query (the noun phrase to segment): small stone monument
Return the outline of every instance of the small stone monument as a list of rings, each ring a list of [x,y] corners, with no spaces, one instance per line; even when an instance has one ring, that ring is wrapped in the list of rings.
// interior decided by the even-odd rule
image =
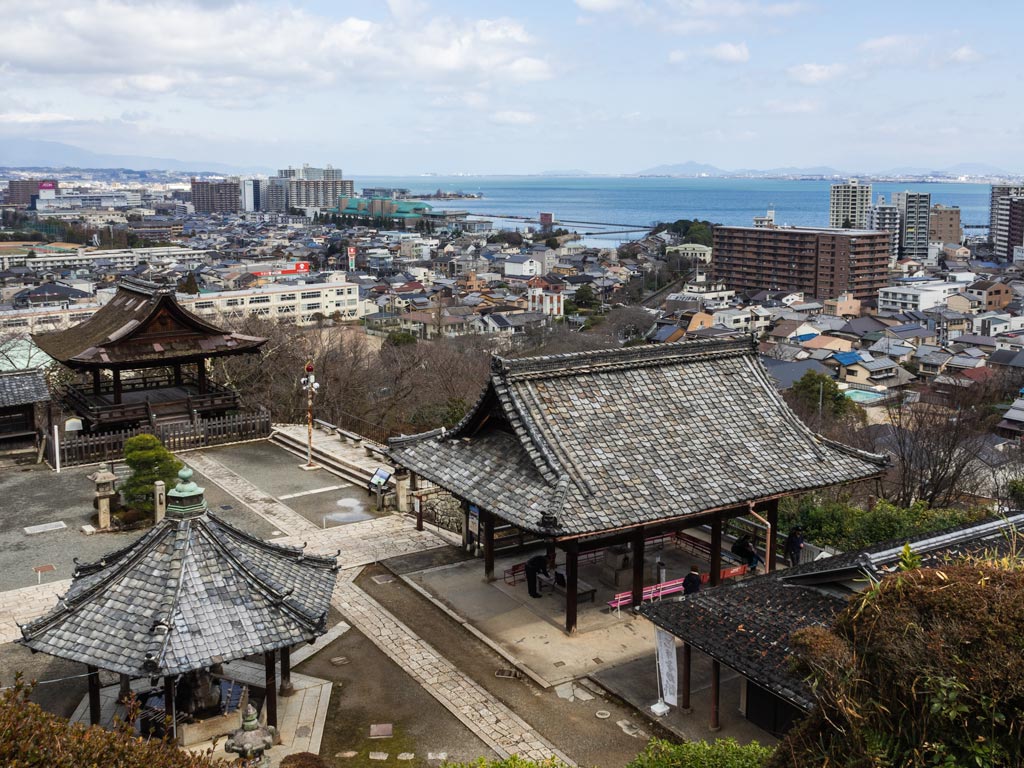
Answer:
[[[154,484],[154,525],[158,524],[165,518],[167,502],[165,484],[162,480],[157,480]]]
[[[272,747],[278,730],[272,726],[259,726],[256,710],[251,703],[246,708],[242,718],[242,726],[231,735],[224,744],[224,748],[227,753],[238,754],[240,759],[250,761],[255,760],[254,765],[260,768],[270,768],[270,759],[266,752]]]
[[[109,466],[105,463],[101,463],[97,471],[88,477],[96,484],[95,498],[98,515],[97,527],[101,530],[109,529],[111,524],[111,499],[116,495],[115,484],[117,476],[109,470]]]

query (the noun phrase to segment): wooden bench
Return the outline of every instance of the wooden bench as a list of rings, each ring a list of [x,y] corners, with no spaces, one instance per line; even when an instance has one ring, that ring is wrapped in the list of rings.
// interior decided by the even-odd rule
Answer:
[[[577,578],[577,602],[594,602],[596,598],[596,588],[581,579]],[[559,584],[556,578],[539,573],[538,576],[538,590],[546,586],[553,592],[566,596],[567,592],[566,587]]]
[[[517,563],[504,570],[504,583],[514,586],[521,580],[525,580],[525,562]]]
[[[664,582],[644,587],[642,594],[642,602],[657,601],[664,597],[683,592],[685,577]],[[616,594],[608,603],[609,608],[619,613],[621,608],[630,606],[633,602],[632,590]],[[747,564],[743,564],[720,570],[720,579],[734,578],[746,574],[748,570]],[[701,574],[701,584],[706,585],[710,580],[710,574]]]

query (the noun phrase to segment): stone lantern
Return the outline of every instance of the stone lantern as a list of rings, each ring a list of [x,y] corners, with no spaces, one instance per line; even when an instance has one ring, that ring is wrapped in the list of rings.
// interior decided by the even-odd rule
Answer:
[[[224,744],[225,752],[238,754],[240,759],[248,761],[257,761],[252,764],[260,768],[270,768],[270,756],[264,753],[272,747],[278,731],[274,726],[260,726],[258,722],[255,708],[250,703],[246,708],[242,718],[242,726],[229,737]]]
[[[102,530],[109,529],[111,522],[111,499],[115,496],[116,492],[114,485],[117,479],[116,475],[110,471],[107,463],[102,463],[96,472],[88,477],[96,484],[95,496],[98,513],[98,528]]]

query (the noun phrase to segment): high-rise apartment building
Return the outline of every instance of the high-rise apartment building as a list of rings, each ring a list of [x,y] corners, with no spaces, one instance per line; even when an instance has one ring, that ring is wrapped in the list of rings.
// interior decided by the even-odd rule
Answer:
[[[267,179],[261,195],[262,211],[283,213],[288,211],[288,179],[279,176]]]
[[[237,213],[241,206],[241,185],[238,179],[231,179],[223,181],[203,181],[193,178],[191,182],[192,200],[196,213]]]
[[[42,188],[51,190],[55,193],[60,190],[58,180],[46,179],[19,179],[8,181],[7,204],[27,207],[31,205],[33,196],[37,196]]]
[[[866,229],[868,211],[871,206],[871,199],[872,189],[870,184],[861,184],[854,178],[846,183],[835,184],[831,186],[830,203],[830,213],[829,226],[836,228],[845,227],[849,228]]]
[[[931,202],[930,194],[906,191],[895,193],[893,197],[900,214],[900,257],[924,260],[928,258],[929,231]]]
[[[331,180],[308,180],[291,178],[287,180],[287,192],[288,206],[298,208],[336,208],[340,197],[354,197],[354,181],[341,179]]]
[[[960,210],[958,206],[947,207],[941,204],[937,204],[931,207],[929,225],[929,242],[950,243],[961,243],[963,239]]]
[[[993,256],[998,259],[1012,260],[1014,256],[1014,248],[1024,245],[1024,195],[1000,196],[995,202],[994,227],[992,231]]]
[[[765,228],[717,226],[713,232],[713,278],[735,291],[752,292],[762,290],[797,292],[823,300],[837,297],[846,292],[860,300],[875,299],[879,290],[887,284],[891,242],[889,232],[853,229],[787,227]]]
[[[264,188],[267,181],[260,179],[246,179],[241,182],[241,207],[243,211],[250,212],[262,211]]]
[[[990,192],[990,240],[994,242],[994,238],[996,227],[996,221],[997,201],[1001,198],[1005,197],[1024,196],[1024,186],[1016,185],[992,185]]]
[[[268,181],[283,185],[284,193],[283,203],[277,190],[267,196],[273,198],[268,204],[266,210],[283,211],[289,208],[336,208],[340,197],[354,197],[354,185],[352,181],[343,179],[342,170],[329,165],[324,168],[316,168],[305,164],[300,168],[279,169],[277,177],[273,177]]]
[[[887,203],[884,195],[879,195],[876,204],[869,208],[867,228],[876,231],[887,231],[890,235],[890,263],[894,264],[898,256],[899,251],[900,221],[899,208],[893,203]]]

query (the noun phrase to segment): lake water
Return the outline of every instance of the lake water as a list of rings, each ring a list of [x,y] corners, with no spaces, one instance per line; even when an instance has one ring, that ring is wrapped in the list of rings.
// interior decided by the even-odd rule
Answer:
[[[398,177],[354,177],[357,190],[365,186],[407,188],[420,195],[440,190],[479,193],[483,198],[431,202],[437,208],[461,209],[499,219],[502,215],[535,218],[539,212],[552,212],[557,220],[601,222],[648,227],[655,222],[682,219],[699,219],[727,225],[751,225],[754,215],[763,215],[768,207],[774,207],[779,225],[827,226],[831,181],[813,181],[762,179],[709,179],[592,177],[456,177],[434,176]],[[884,183],[872,183],[873,200],[881,193],[890,202],[895,191],[929,192],[933,203],[960,207],[963,224],[988,224],[989,185],[961,183]],[[617,241],[638,235],[597,235],[592,238]],[[566,227],[582,232],[598,229],[589,225],[576,224]]]

